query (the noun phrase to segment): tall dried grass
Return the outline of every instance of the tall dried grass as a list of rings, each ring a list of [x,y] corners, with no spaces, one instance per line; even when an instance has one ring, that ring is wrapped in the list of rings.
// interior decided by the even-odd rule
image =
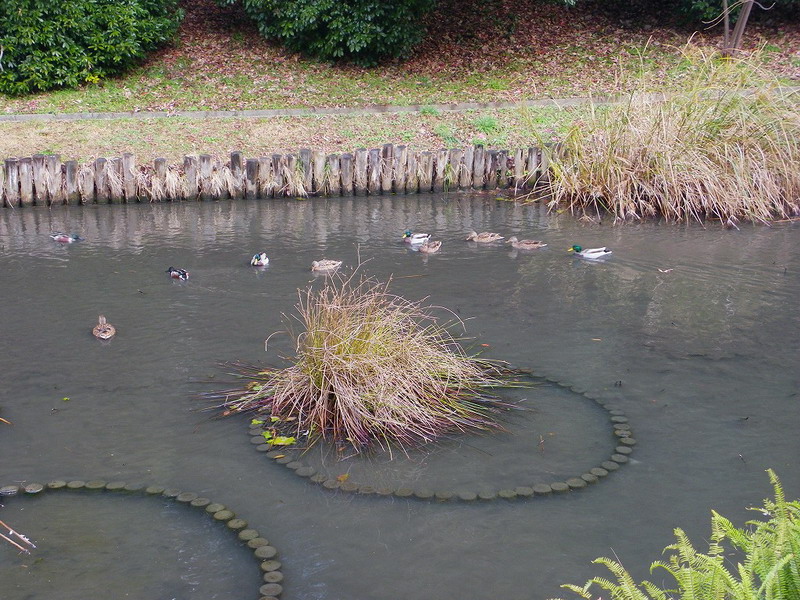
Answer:
[[[388,285],[352,275],[348,278],[329,278],[317,292],[312,287],[300,292],[296,314],[287,327],[297,350],[288,368],[262,370],[244,367],[241,372],[252,381],[244,388],[213,395],[225,399],[221,406],[228,412],[256,411],[267,414],[279,423],[291,424],[297,437],[306,437],[311,444],[320,438],[343,442],[360,452],[373,447],[407,446],[431,441],[448,432],[499,429],[495,413],[509,406],[490,394],[490,389],[513,384],[510,371],[499,364],[466,355],[459,343],[425,306],[389,293]]]
[[[637,219],[656,216],[675,221],[715,219],[765,222],[800,214],[800,94],[782,89],[759,72],[757,56],[744,59],[725,59],[709,50],[690,46],[684,49],[684,67],[679,76],[679,92],[668,94],[663,102],[653,99],[652,89],[659,89],[644,75],[637,90],[629,95],[627,102],[593,110],[590,118],[574,124],[556,150],[549,154],[553,197],[550,208],[566,206],[571,212],[585,215],[609,212],[617,219]]]

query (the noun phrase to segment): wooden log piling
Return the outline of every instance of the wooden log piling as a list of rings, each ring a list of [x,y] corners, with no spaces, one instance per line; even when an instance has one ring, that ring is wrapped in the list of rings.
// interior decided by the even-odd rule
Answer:
[[[185,156],[182,165],[169,165],[164,157],[155,159],[152,165],[137,167],[133,153],[124,153],[120,157],[100,158],[82,165],[74,161],[61,162],[60,156],[39,154],[28,157],[6,158],[0,166],[0,201],[8,207],[174,200],[259,199],[286,196],[339,196],[442,192],[458,188],[463,190],[530,189],[540,180],[547,180],[550,156],[558,147],[497,150],[476,146],[428,151],[413,151],[405,145],[384,144],[379,148],[359,148],[354,153],[328,154],[320,150],[302,149],[297,153],[246,158],[242,152],[234,151],[226,162],[207,154]]]
[[[368,154],[367,177],[367,187],[369,195],[378,195],[381,191],[381,176],[382,172],[381,155],[381,149],[371,149]]]
[[[25,207],[34,205],[34,199],[33,190],[34,192],[33,180],[32,157],[25,157],[20,159],[19,164],[20,198],[20,206]]]
[[[10,158],[5,160],[5,184],[4,189],[5,205],[11,207],[16,207],[20,205],[19,167],[19,160],[16,158]]]
[[[77,161],[71,160],[64,163],[65,195],[65,203],[71,205],[75,205],[80,203],[79,181],[78,177],[79,169]]]
[[[354,196],[354,158],[352,154],[348,153],[341,154],[340,162],[341,184],[341,192],[342,196]]]

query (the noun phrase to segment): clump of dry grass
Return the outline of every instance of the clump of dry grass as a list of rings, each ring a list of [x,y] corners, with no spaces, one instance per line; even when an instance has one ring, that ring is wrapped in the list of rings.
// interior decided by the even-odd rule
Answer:
[[[636,219],[657,216],[676,221],[718,219],[724,222],[740,219],[762,223],[800,213],[800,95],[781,89],[758,71],[756,57],[725,59],[705,49],[686,47],[684,67],[680,74],[681,90],[660,101],[643,90],[657,89],[643,76],[639,91],[631,93],[625,103],[594,110],[589,118],[574,125],[551,156],[552,207],[566,206],[570,211],[584,215],[609,212],[617,219]]]
[[[252,380],[245,388],[218,393],[226,412],[256,411],[293,428],[296,436],[312,442],[321,439],[343,442],[359,452],[374,447],[407,446],[431,441],[448,432],[497,429],[496,413],[509,405],[490,395],[491,388],[513,384],[510,370],[499,364],[466,355],[459,343],[432,314],[431,309],[390,293],[386,284],[354,276],[347,278],[329,278],[318,292],[311,288],[300,292],[296,315],[287,327],[297,349],[288,368],[263,370],[243,367],[241,373]]]

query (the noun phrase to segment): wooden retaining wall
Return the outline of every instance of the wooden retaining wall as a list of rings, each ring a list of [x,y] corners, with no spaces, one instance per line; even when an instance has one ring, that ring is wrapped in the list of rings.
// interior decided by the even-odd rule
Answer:
[[[0,166],[0,198],[2,206],[13,207],[192,200],[249,199],[280,197],[339,196],[423,193],[473,189],[498,189],[529,190],[547,171],[546,155],[534,147],[510,151],[489,149],[480,146],[417,152],[403,145],[386,144],[378,149],[358,149],[354,153],[328,154],[317,150],[301,149],[298,154],[264,156],[247,159],[242,152],[232,152],[226,162],[207,154],[185,156],[182,164],[167,164],[166,159],[158,158],[150,165],[137,165],[134,155],[127,153],[119,157],[97,159],[93,162],[79,165],[76,161],[61,162],[59,155],[36,155],[29,157],[5,159]]]

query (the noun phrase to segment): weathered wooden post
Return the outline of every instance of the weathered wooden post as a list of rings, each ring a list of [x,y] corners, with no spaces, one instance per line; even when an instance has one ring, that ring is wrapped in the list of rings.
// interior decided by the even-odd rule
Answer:
[[[460,177],[462,169],[462,162],[464,153],[463,149],[458,148],[454,148],[449,151],[448,164],[449,168],[445,170],[444,190],[447,191],[451,189],[459,187],[460,183]]]
[[[95,197],[98,204],[104,203],[108,203],[108,189],[107,180],[106,159],[101,157],[96,160],[94,164]]]
[[[244,154],[238,150],[230,153],[230,168],[233,184],[230,193],[232,199],[240,199],[244,198]]]
[[[524,180],[526,152],[523,148],[519,148],[514,151],[513,178],[513,185],[515,189],[522,189],[525,184]]]
[[[552,154],[558,152],[560,147],[558,144],[549,143],[545,147],[540,149],[540,157],[538,171],[538,176],[537,180],[542,180],[546,182],[550,180],[549,166],[550,162],[550,158]]]
[[[302,171],[302,186],[306,196],[312,192],[313,178],[313,174],[311,160],[311,150],[306,148],[300,150],[299,155],[299,159]],[[292,173],[295,173],[295,167],[292,168]]]
[[[278,197],[285,194],[284,172],[285,164],[285,159],[283,155],[279,154],[272,154],[272,188],[271,195],[274,197]]]
[[[165,158],[159,158],[154,159],[154,164],[151,182],[151,186],[153,191],[151,201],[161,201],[169,198],[167,197],[166,184],[167,162]]]
[[[245,198],[248,200],[252,200],[256,199],[258,195],[259,175],[259,169],[260,167],[259,160],[254,158],[250,158],[246,160],[245,169]]]
[[[261,199],[271,197],[274,193],[274,181],[272,175],[272,159],[268,156],[262,156],[257,159],[259,164],[258,171],[258,180],[257,197]]]
[[[329,154],[327,157],[327,175],[323,192],[327,195],[332,196],[338,196],[342,195],[341,190],[340,165],[339,156],[336,154]]]
[[[505,189],[509,186],[508,165],[508,150],[500,150],[497,154],[497,168],[498,188]]]
[[[199,157],[199,180],[200,198],[204,201],[212,200],[212,182],[213,168],[211,155],[205,154],[201,154]]]
[[[472,185],[473,178],[474,152],[475,148],[472,146],[468,146],[464,151],[463,159],[458,180],[459,184],[458,185],[459,189],[464,190],[469,189]]]
[[[498,162],[496,150],[491,149],[486,152],[486,156],[484,176],[485,188],[489,190],[493,190],[497,188],[498,179],[497,172],[497,164]]]
[[[136,186],[136,173],[135,154],[125,152],[122,156],[121,170],[123,191],[125,202],[129,203],[138,202]]]
[[[476,146],[474,149],[472,180],[472,188],[478,190],[483,188],[484,184],[485,162],[485,150],[483,146]]]
[[[527,187],[533,187],[538,179],[539,165],[539,152],[538,148],[532,147],[527,148],[525,183]]]
[[[95,181],[95,165],[93,164],[84,164],[78,171],[78,186],[81,204],[93,204],[96,202]]]
[[[319,150],[314,150],[311,155],[313,182],[313,192],[317,195],[325,195],[325,174],[326,156],[324,152]]]
[[[367,179],[368,151],[363,148],[358,148],[355,153],[354,178],[354,191],[356,196],[366,195],[368,183]]]
[[[183,182],[182,198],[186,200],[196,200],[199,194],[198,177],[198,158],[193,155],[185,155],[183,162],[184,177]]]
[[[435,162],[435,172],[433,184],[433,192],[441,192],[445,190],[447,186],[445,179],[447,175],[448,169],[449,151],[446,149],[441,149],[436,153]]]
[[[382,172],[381,159],[381,149],[371,149],[368,154],[368,191],[370,195],[376,195],[380,193],[381,189],[381,176]]]
[[[405,189],[405,193],[409,194],[414,193],[418,193],[419,189],[419,178],[418,157],[418,153],[409,151],[407,157],[406,170],[406,174],[405,178],[406,182]]]
[[[80,196],[78,184],[78,164],[76,160],[71,160],[64,163],[65,169],[65,192],[66,194],[65,203],[71,205],[79,204],[80,200]]]
[[[60,155],[56,154],[46,155],[45,161],[48,175],[48,200],[51,205],[61,205],[65,203],[65,198],[64,185]]]
[[[19,159],[20,202],[20,205],[24,207],[34,205],[33,186],[32,160],[29,156]]]
[[[5,179],[4,194],[6,207],[16,207],[20,205],[19,169],[19,162],[17,158],[9,158],[5,160]]]
[[[45,158],[44,154],[34,154],[31,158],[32,184],[32,202],[37,205],[47,205],[47,188],[46,181],[48,176],[46,171]]]
[[[302,159],[292,154],[283,156],[286,190],[285,195],[290,196],[306,196],[309,192],[305,186],[305,175],[303,170]]]
[[[406,173],[408,150],[405,145],[398,145],[395,149],[393,161],[394,192],[401,194],[405,193],[406,183]]]
[[[353,184],[354,172],[353,155],[349,153],[345,153],[341,155],[340,163],[341,167],[341,196],[352,196],[354,193],[354,182]]]
[[[113,157],[107,161],[107,179],[109,186],[109,201],[112,203],[120,203],[124,202],[124,185],[122,171],[122,162],[120,157]]]
[[[383,145],[381,152],[381,173],[380,177],[381,181],[381,193],[385,194],[389,194],[393,191],[394,176],[393,178],[394,164],[394,145],[390,143]]]
[[[433,182],[433,154],[427,150],[419,154],[419,189],[420,193],[431,193]]]

